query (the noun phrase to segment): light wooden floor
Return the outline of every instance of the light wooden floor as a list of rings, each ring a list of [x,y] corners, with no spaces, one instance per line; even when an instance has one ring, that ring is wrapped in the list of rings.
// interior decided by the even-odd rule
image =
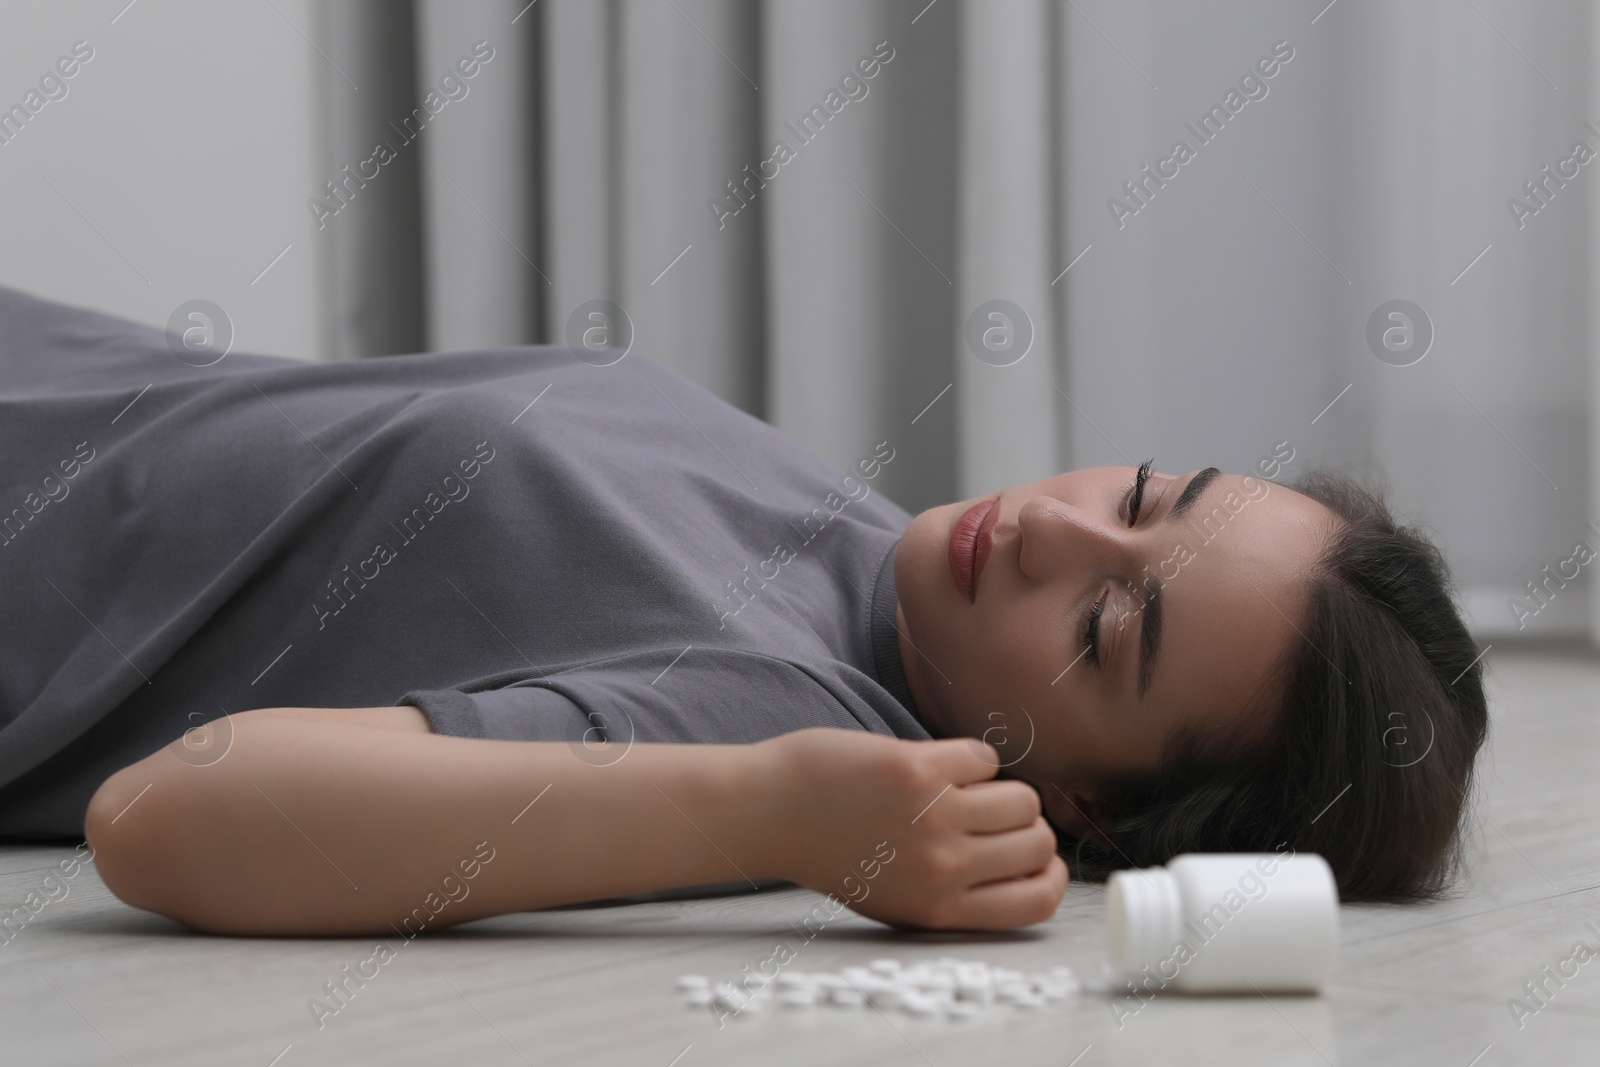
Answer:
[[[1519,1028],[1506,1002],[1581,940],[1600,947],[1583,923],[1600,919],[1600,663],[1587,652],[1493,650],[1489,655],[1495,718],[1467,879],[1455,900],[1424,906],[1343,908],[1341,953],[1332,983],[1322,997],[1159,998],[1118,1028],[1104,990],[1026,1015],[1008,1006],[960,1023],[859,1010],[768,1011],[718,1027],[708,1012],[684,1008],[671,982],[685,971],[729,979],[758,964],[820,898],[800,889],[716,899],[520,914],[480,922],[411,941],[319,1029],[306,1003],[342,968],[372,954],[372,940],[276,941],[209,938],[118,903],[88,867],[0,951],[0,1064],[305,1066],[606,1063],[685,1067],[707,1064],[1134,1064],[1393,1064],[1453,1067],[1600,1062],[1600,960],[1586,964]],[[829,970],[887,955],[906,960],[951,955],[1034,971],[1065,962],[1087,981],[1101,976],[1103,896],[1099,888],[1074,886],[1053,921],[1012,937],[914,937],[853,917],[842,918],[800,951],[794,969]],[[18,905],[70,849],[0,846],[0,911]]]

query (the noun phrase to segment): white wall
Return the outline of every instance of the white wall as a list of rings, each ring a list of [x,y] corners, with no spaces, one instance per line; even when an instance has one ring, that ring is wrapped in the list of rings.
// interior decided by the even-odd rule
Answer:
[[[179,304],[201,297],[221,306],[235,325],[234,349],[309,358],[320,356],[313,228],[304,200],[320,182],[313,155],[323,139],[315,127],[320,58],[300,34],[313,35],[310,0],[223,4],[176,0],[100,0],[91,4],[8,4],[0,10],[0,109],[18,103],[77,41],[87,41],[94,55],[66,84],[67,95],[44,105],[0,153],[0,283],[51,299],[92,307],[162,327]]]

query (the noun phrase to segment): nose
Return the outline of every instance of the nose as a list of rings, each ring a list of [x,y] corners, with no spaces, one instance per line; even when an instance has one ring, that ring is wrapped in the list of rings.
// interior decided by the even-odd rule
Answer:
[[[1063,572],[1107,571],[1122,574],[1133,574],[1136,550],[1131,538],[1132,531],[1101,516],[1054,497],[1038,494],[1024,501],[1017,512],[1020,546],[1020,567],[1024,574],[1037,581],[1047,581]]]

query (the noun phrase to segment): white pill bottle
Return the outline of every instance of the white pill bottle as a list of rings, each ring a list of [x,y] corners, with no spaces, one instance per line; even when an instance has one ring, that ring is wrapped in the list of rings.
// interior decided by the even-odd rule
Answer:
[[[1107,919],[1110,963],[1117,976],[1154,992],[1169,986],[1181,992],[1316,992],[1325,982],[1335,957],[1338,935],[1338,895],[1335,879],[1327,862],[1317,854],[1220,853],[1179,855],[1162,868],[1117,871],[1109,881]]]

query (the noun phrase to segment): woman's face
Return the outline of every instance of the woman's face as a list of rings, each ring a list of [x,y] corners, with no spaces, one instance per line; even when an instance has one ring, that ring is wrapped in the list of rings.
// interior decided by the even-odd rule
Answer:
[[[1279,696],[1273,673],[1298,640],[1306,607],[1306,580],[1337,520],[1324,506],[1275,483],[1208,470],[1179,475],[1149,472],[1140,489],[1135,468],[1119,467],[1075,471],[920,513],[905,531],[895,558],[901,657],[922,721],[935,736],[981,736],[997,746],[1005,772],[1035,784],[1052,822],[1076,836],[1093,836],[1102,784],[1115,775],[1159,770],[1165,742],[1181,726],[1236,733],[1244,744],[1268,727]]]

